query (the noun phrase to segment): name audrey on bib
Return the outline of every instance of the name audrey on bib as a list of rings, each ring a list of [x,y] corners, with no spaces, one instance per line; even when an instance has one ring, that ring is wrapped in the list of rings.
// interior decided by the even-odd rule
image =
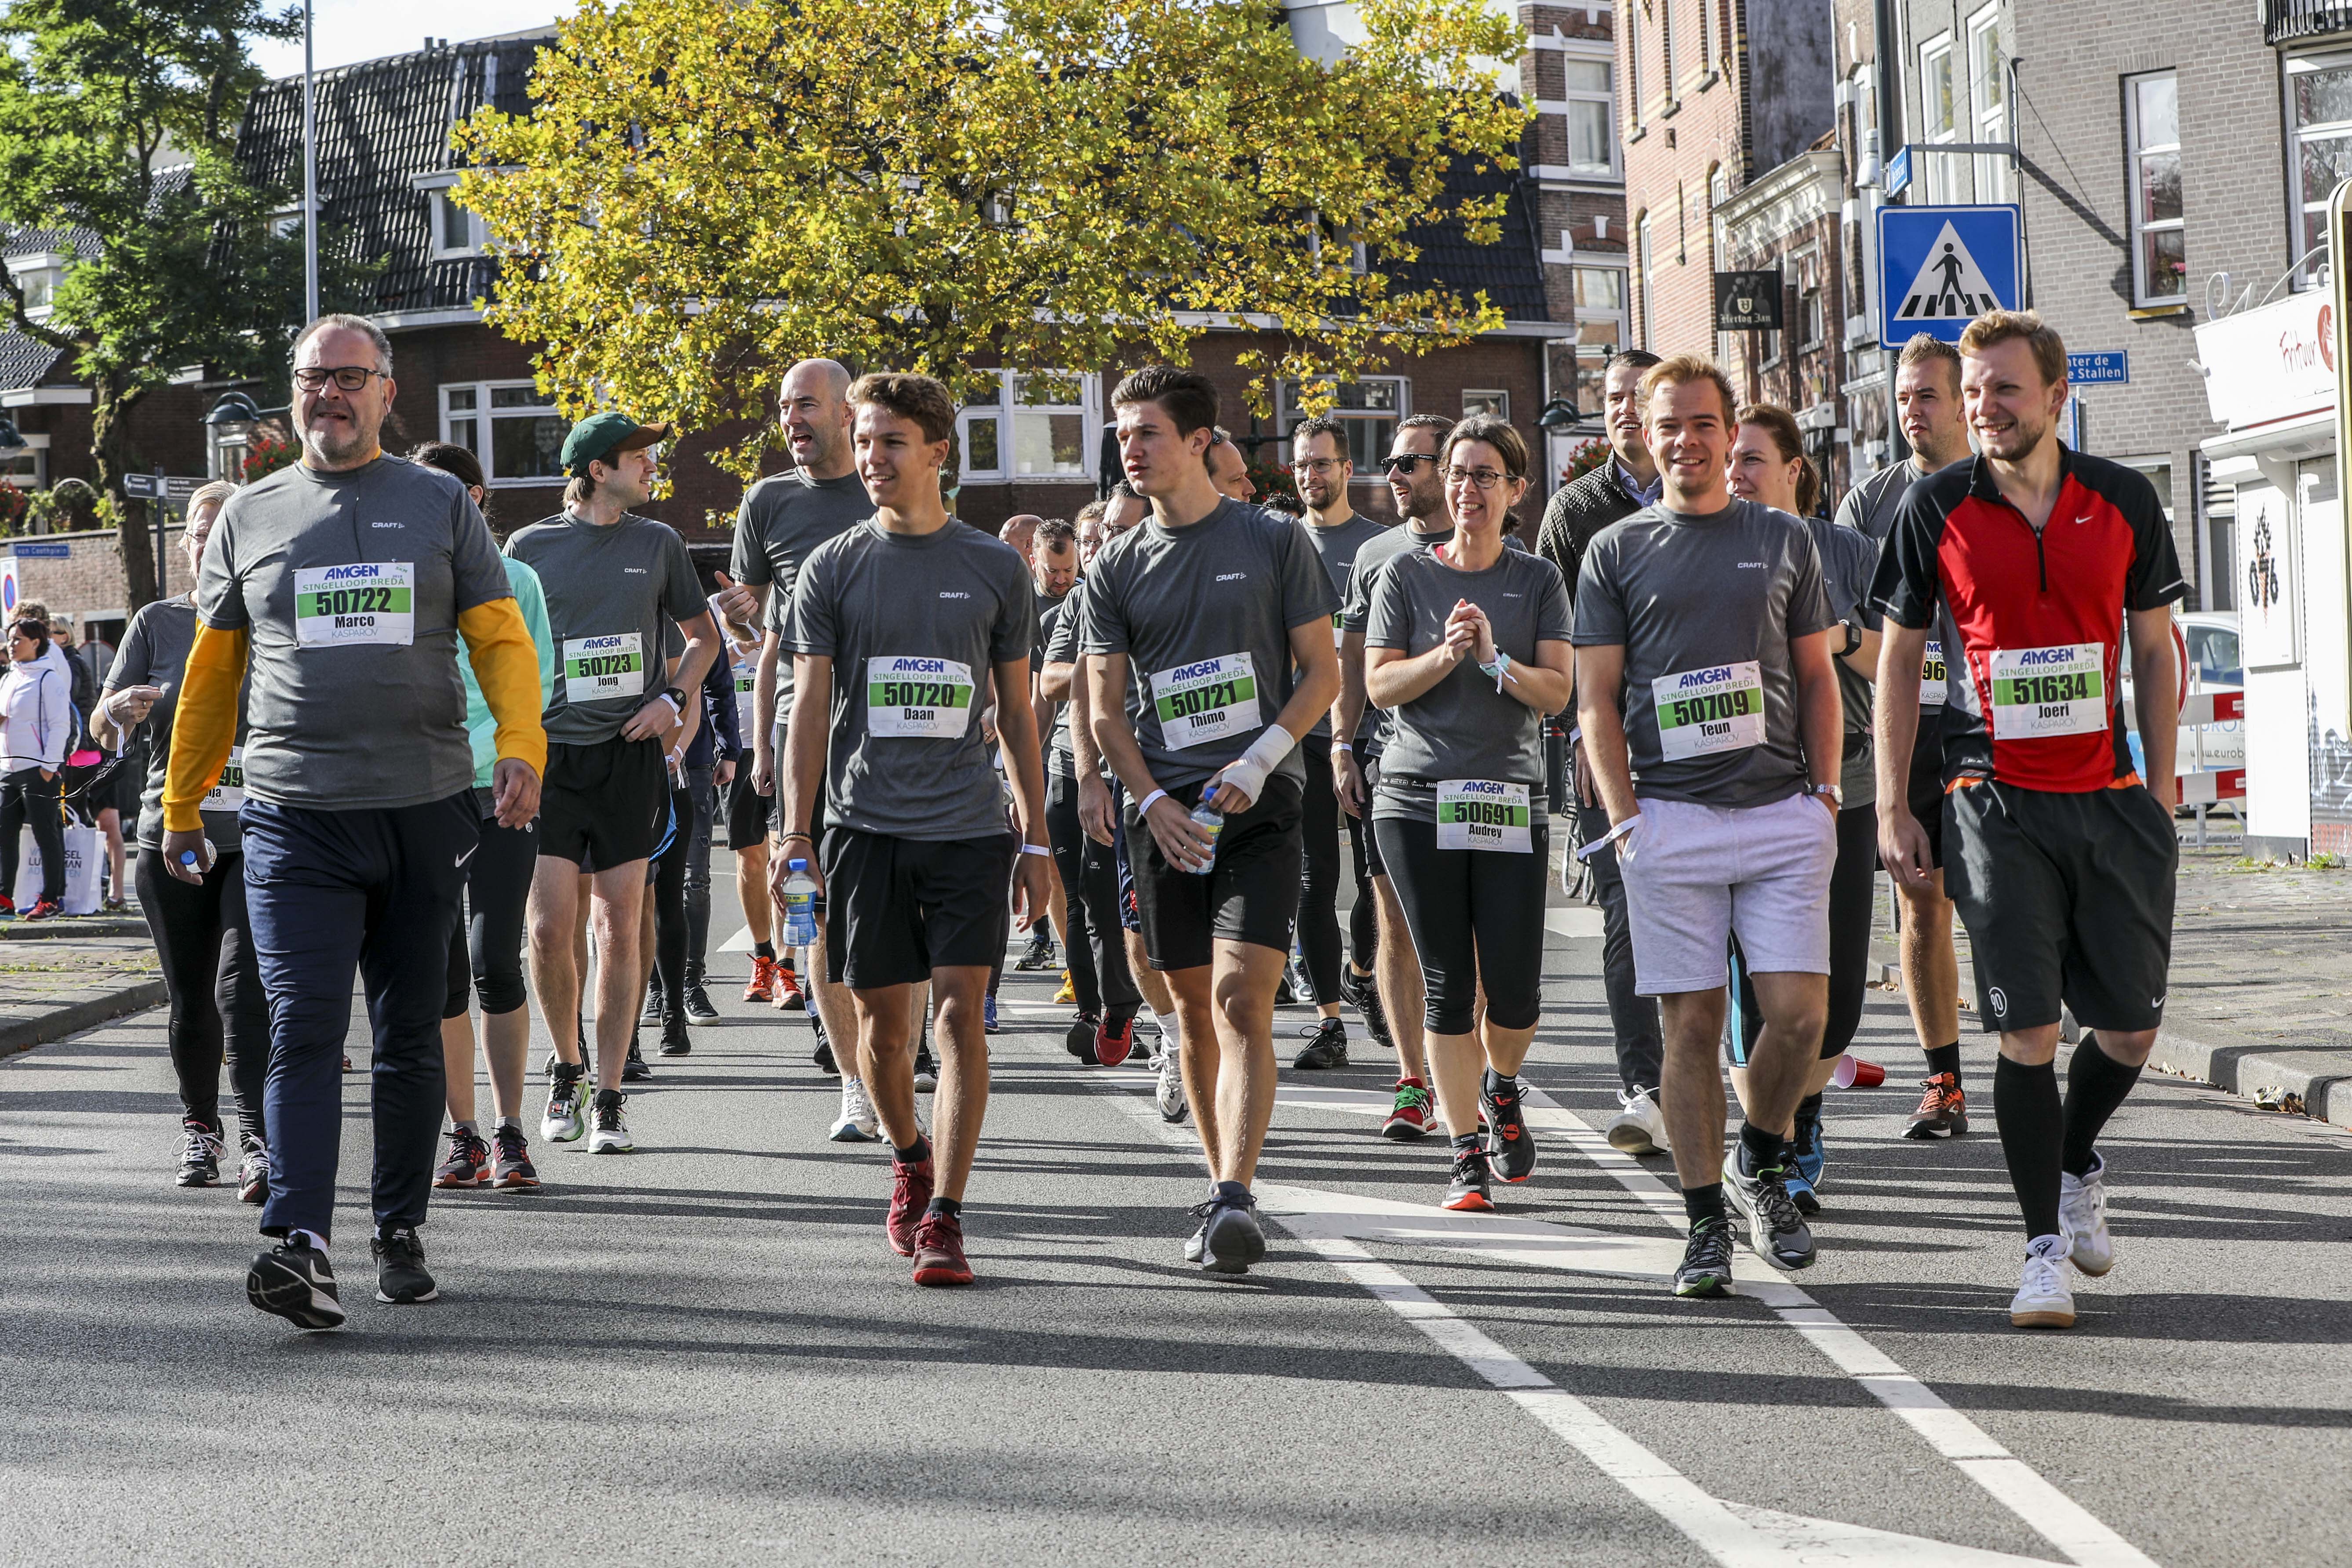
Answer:
[[[409,563],[366,563],[295,570],[297,646],[310,647],[362,644],[408,646],[413,642],[414,566]]]
[[[1531,815],[1529,785],[1485,780],[1444,780],[1438,783],[1436,795],[1436,847],[1443,849],[1528,852],[1531,848]]]

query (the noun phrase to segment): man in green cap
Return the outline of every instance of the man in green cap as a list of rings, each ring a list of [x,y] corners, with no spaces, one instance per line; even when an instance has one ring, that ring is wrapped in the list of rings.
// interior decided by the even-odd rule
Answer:
[[[532,970],[541,1012],[558,1045],[543,1136],[571,1142],[588,1131],[592,1153],[625,1153],[635,1147],[623,1116],[622,1080],[643,979],[641,926],[647,868],[666,828],[669,797],[665,754],[679,735],[720,642],[684,542],[670,527],[630,512],[649,499],[669,429],[608,410],[575,424],[561,451],[569,481],[564,512],[515,532],[507,552],[537,571],[545,588],[550,631],[559,651],[559,675],[545,716],[550,751],[530,916]],[[590,893],[598,956],[595,1100],[583,1115],[583,1042],[565,1040],[581,1014],[581,984],[575,960],[582,875],[592,868]],[[673,624],[685,636],[674,671],[665,657]]]

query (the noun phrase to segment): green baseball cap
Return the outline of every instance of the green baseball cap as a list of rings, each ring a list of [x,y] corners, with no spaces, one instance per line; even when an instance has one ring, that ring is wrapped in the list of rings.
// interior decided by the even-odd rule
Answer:
[[[569,477],[584,477],[591,462],[609,459],[617,453],[641,448],[670,439],[673,427],[670,424],[641,425],[629,416],[616,411],[604,411],[577,422],[566,437],[561,453],[562,467]]]

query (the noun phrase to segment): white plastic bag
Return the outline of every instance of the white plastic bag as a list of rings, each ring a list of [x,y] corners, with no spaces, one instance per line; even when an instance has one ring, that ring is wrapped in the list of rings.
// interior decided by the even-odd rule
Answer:
[[[89,915],[99,910],[101,843],[97,828],[68,823],[63,829],[66,871],[63,910],[67,915]],[[28,910],[40,899],[45,885],[40,853],[29,826],[20,829],[20,867],[14,895],[18,911]]]

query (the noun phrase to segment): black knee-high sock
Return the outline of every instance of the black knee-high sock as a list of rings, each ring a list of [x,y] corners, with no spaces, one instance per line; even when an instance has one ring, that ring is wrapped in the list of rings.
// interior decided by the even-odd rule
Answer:
[[[2087,1039],[2074,1050],[2069,1069],[2063,1110],[2063,1170],[2079,1178],[2088,1173],[2095,1160],[2095,1142],[2103,1128],[2139,1078],[2142,1068],[2116,1061],[2093,1040]]]
[[[2031,1238],[2057,1234],[2060,1185],[2059,1152],[2064,1133],[2064,1119],[2053,1063],[2027,1068],[2002,1056],[1997,1062],[1994,1077],[1994,1113],[2003,1153]]]

